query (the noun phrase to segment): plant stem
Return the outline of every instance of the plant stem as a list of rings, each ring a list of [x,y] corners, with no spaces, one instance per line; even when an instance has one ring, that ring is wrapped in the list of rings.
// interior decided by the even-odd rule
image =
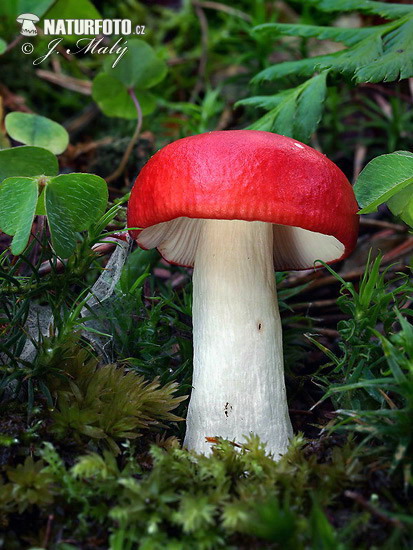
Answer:
[[[233,8],[225,4],[219,2],[211,1],[194,1],[193,4],[194,6],[198,6],[202,8],[208,8],[223,12],[235,17],[238,17],[249,23],[253,22],[252,21],[252,17],[244,12],[235,8]]]
[[[115,171],[106,178],[106,182],[109,183],[117,179],[123,172],[126,166],[134,146],[138,140],[141,130],[143,117],[141,107],[134,91],[131,87],[128,92],[132,99],[136,108],[137,112],[137,122],[134,133],[127,147],[119,165]]]
[[[198,3],[195,3],[194,6],[195,12],[198,18],[201,30],[201,54],[198,69],[198,76],[197,81],[194,87],[189,100],[190,104],[194,102],[202,88],[205,77],[206,68],[208,53],[208,21],[206,17],[204,12]]]
[[[9,43],[4,53],[7,53],[13,49],[23,38],[23,36],[21,35],[19,35],[13,39],[12,42]]]

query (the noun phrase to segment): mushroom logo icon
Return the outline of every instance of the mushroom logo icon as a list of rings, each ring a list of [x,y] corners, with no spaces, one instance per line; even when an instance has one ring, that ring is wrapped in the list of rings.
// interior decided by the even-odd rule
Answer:
[[[20,33],[24,36],[37,36],[37,30],[34,24],[39,21],[39,17],[33,14],[22,14],[15,20],[22,25]]]

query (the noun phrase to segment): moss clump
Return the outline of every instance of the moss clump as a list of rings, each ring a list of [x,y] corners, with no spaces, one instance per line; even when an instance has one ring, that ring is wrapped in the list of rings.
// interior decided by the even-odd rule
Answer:
[[[315,548],[347,550],[369,548],[364,537],[366,529],[400,548],[407,547],[408,534],[391,514],[378,508],[370,502],[367,509],[360,512],[359,503],[347,497],[356,494],[363,503],[362,493],[368,483],[374,485],[374,474],[351,441],[343,444],[329,437],[311,444],[300,437],[295,438],[287,454],[275,463],[257,437],[251,437],[240,447],[219,439],[214,446],[212,455],[207,457],[182,449],[174,438],[164,443],[164,448],[152,446],[150,453],[137,456],[132,447],[127,445],[121,458],[108,449],[101,454],[94,452],[81,455],[72,466],[68,466],[51,443],[44,444],[37,459],[27,458],[24,464],[7,471],[8,480],[3,487],[0,509],[3,525],[14,538],[21,511],[30,511],[31,522],[20,527],[19,536],[34,539],[53,513],[53,524],[49,531],[49,548],[62,550],[59,540],[70,540],[75,548],[147,549],[284,548],[291,550],[303,550]],[[374,546],[375,542],[374,536],[368,540]],[[380,547],[387,548],[382,539]],[[11,501],[10,494],[18,497]]]
[[[171,382],[161,387],[158,378],[148,382],[143,377],[114,364],[110,364],[99,367],[97,359],[89,355],[87,351],[81,349],[62,366],[67,379],[55,378],[54,391],[57,397],[56,408],[51,412],[52,430],[60,437],[72,437],[79,441],[92,438],[111,448],[116,454],[120,450],[115,440],[134,439],[139,436],[143,429],[162,426],[165,421],[179,421],[183,419],[171,413],[186,397],[173,395],[177,388],[177,383]]]

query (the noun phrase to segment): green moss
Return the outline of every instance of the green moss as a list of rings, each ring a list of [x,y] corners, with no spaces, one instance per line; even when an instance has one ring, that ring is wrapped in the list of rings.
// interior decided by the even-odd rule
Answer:
[[[74,345],[73,351],[60,366],[61,377],[55,377],[49,382],[52,394],[56,396],[56,405],[50,413],[51,429],[59,438],[72,437],[79,441],[96,440],[110,448],[117,454],[120,449],[115,440],[135,439],[146,429],[151,428],[164,427],[164,422],[175,422],[183,419],[171,413],[187,396],[174,396],[178,384],[171,382],[161,386],[157,378],[149,381],[124,367],[111,364],[98,366],[98,360],[87,350]]]
[[[23,513],[25,510],[34,506],[45,507],[53,502],[52,484],[53,476],[45,470],[43,460],[34,461],[33,456],[28,456],[25,460],[24,464],[20,464],[13,468],[6,470],[6,472],[9,482],[2,486],[0,502],[3,509],[17,509],[19,514]]]

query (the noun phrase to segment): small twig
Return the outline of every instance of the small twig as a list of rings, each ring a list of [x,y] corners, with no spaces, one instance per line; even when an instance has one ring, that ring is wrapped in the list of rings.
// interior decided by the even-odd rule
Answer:
[[[293,409],[289,408],[289,413],[292,414],[296,414],[312,416],[314,414],[313,411],[309,410]]]
[[[369,88],[377,90],[383,94],[386,95],[398,97],[403,100],[409,102],[409,103],[413,101],[413,98],[408,96],[408,95],[400,93],[399,90],[396,91],[389,88],[385,88],[385,87],[378,84],[370,83],[363,83],[359,85],[362,88]]]
[[[381,395],[382,395],[388,404],[391,409],[397,409],[397,407],[393,400],[381,389],[379,388],[378,390]]]
[[[285,20],[296,24],[299,20],[299,16],[297,12],[287,2],[283,0],[276,0],[274,3],[274,9],[282,16],[279,20]]]
[[[21,295],[29,291],[34,291],[39,292],[55,286],[55,282],[52,280],[47,280],[42,283],[37,283],[26,285],[15,286],[11,285],[0,288],[0,295],[14,294]],[[102,242],[96,244],[91,248],[97,257],[105,255],[113,251],[117,247],[116,239],[121,240],[126,240],[126,233],[122,234],[118,234],[102,239]],[[41,264],[37,275],[42,276],[46,275],[52,271],[52,265],[50,261],[46,261]],[[65,263],[58,259],[53,266],[54,271],[58,273],[64,271]],[[15,257],[17,261],[18,256]]]
[[[375,102],[380,107],[382,111],[384,116],[389,120],[393,119],[392,118],[392,107],[390,103],[381,95],[377,93],[375,93],[373,98]]]
[[[198,6],[202,8],[212,9],[226,13],[233,16],[238,17],[250,23],[252,22],[252,18],[247,14],[237,9],[221,3],[213,1],[194,1],[193,4],[194,6]]]
[[[45,226],[45,215],[38,215],[36,218],[36,235],[32,238],[30,242],[35,239],[37,239],[30,253],[29,257],[29,261],[34,264],[36,264],[36,259],[40,256],[40,252],[42,247],[42,237]]]
[[[45,533],[42,546],[45,548],[47,548],[50,539],[52,524],[54,519],[54,515],[53,514],[49,514],[47,524]]]
[[[279,285],[279,288],[289,288],[304,284],[308,282],[308,286],[306,287],[306,291],[331,284],[341,284],[340,280],[332,275],[322,276],[321,273],[312,272],[311,274],[292,278],[286,280]],[[354,280],[359,278],[365,273],[365,267],[361,267],[361,268],[350,271],[346,273],[339,273],[340,277],[346,281]],[[389,273],[397,271],[402,271],[405,269],[399,265],[392,265],[387,268],[387,272]]]
[[[52,56],[51,60],[51,64],[53,69],[54,74],[61,75],[62,73],[61,65],[58,56]]]
[[[226,106],[223,111],[219,119],[216,127],[215,128],[216,131],[221,130],[223,130],[228,127],[231,121],[233,113],[233,109],[227,106]]]
[[[75,78],[65,74],[41,69],[37,69],[36,74],[42,79],[62,87],[69,90],[86,95],[92,95],[92,82],[89,80]]]
[[[205,436],[205,441],[209,443],[214,443],[215,445],[219,441],[217,437],[211,437]],[[229,441],[230,444],[237,448],[242,448],[242,445],[239,444],[234,441]]]
[[[174,58],[168,58],[170,59],[166,60],[166,64],[169,66],[174,66],[187,63],[192,61],[193,60],[189,57],[176,57]]]
[[[198,2],[194,2],[193,5],[200,24],[201,32],[201,54],[199,62],[198,71],[198,76],[197,81],[194,87],[189,100],[190,104],[194,102],[199,93],[202,88],[202,83],[205,77],[205,73],[207,60],[208,50],[208,23],[207,19],[203,10],[200,6]]]
[[[313,318],[315,322],[316,321],[325,325],[327,324],[331,324],[335,326],[336,326],[339,321],[348,319],[348,315],[347,315],[343,313],[334,313],[332,314],[323,314],[321,317]]]
[[[110,237],[103,239],[104,242],[96,243],[98,244],[93,245],[91,250],[98,256],[103,256],[111,252],[115,249],[117,245],[116,240],[125,240],[124,235],[120,234],[120,235],[117,234]],[[52,265],[49,260],[42,263],[38,271],[38,275],[42,276],[46,275],[52,271]],[[58,259],[57,259],[54,265],[54,271],[58,273],[63,271],[65,267],[65,263]]]
[[[388,516],[374,506],[369,502],[360,494],[354,491],[347,490],[343,493],[346,497],[352,499],[373,515],[385,523],[390,524],[395,527],[402,528],[403,526],[402,522],[396,518],[392,518]]]
[[[324,308],[332,306],[336,306],[337,302],[336,298],[332,299],[318,300],[303,302],[291,304],[291,307],[295,310],[322,308]]]
[[[311,327],[311,332],[330,337],[337,338],[341,335],[340,334],[337,330],[321,327]]]
[[[11,50],[18,44],[19,44],[23,37],[22,35],[18,35],[15,39],[10,42],[6,48],[6,49],[3,55],[7,53]]]
[[[367,147],[363,144],[358,144],[356,147],[356,151],[354,156],[353,171],[353,181],[355,181],[360,173],[364,164],[365,159],[367,152]]]
[[[109,183],[117,179],[123,172],[128,162],[130,156],[132,152],[134,146],[138,140],[141,131],[142,123],[142,110],[138,100],[134,91],[131,87],[128,92],[132,99],[135,105],[137,112],[137,122],[135,130],[133,135],[127,147],[119,165],[117,169],[111,174],[106,178],[106,182]]]
[[[338,330],[321,327],[317,327],[315,326],[308,329],[311,333],[312,334],[317,334],[324,335],[329,337],[338,338],[341,334],[337,331]],[[288,327],[293,328],[302,329],[302,325],[301,325],[297,323],[290,323]],[[317,320],[322,322],[322,319]]]
[[[26,99],[21,96],[15,94],[10,91],[4,84],[0,83],[0,95],[3,99],[3,106],[7,108],[12,111],[19,111],[29,113],[33,112],[25,103]]]
[[[73,135],[79,132],[86,127],[90,125],[94,118],[98,115],[99,111],[98,106],[94,103],[90,103],[80,112],[63,124],[69,134]]]
[[[383,257],[383,262],[387,263],[395,260],[399,258],[404,256],[409,253],[413,250],[413,238],[408,238],[403,242],[392,250],[386,253]]]
[[[81,155],[86,154],[102,146],[111,144],[113,141],[112,137],[108,136],[99,140],[86,143],[80,143],[74,147],[74,151],[71,156],[74,159]]]
[[[391,222],[381,220],[377,220],[372,218],[360,217],[360,225],[366,227],[376,227],[386,229],[391,229],[398,232],[406,233],[408,229],[407,225],[395,224]]]

